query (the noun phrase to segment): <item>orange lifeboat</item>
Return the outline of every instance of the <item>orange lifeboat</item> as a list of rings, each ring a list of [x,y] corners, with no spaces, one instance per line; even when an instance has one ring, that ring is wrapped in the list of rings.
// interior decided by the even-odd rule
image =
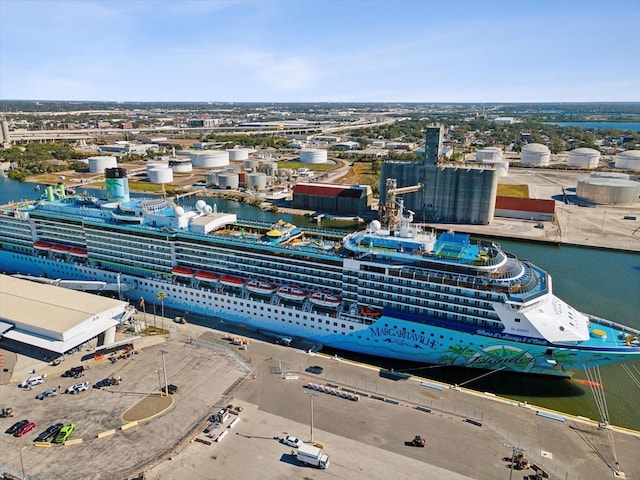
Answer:
[[[216,273],[212,272],[204,271],[197,271],[195,274],[195,278],[204,281],[212,282],[216,282],[220,279],[220,275]]]
[[[220,283],[227,286],[234,287],[240,287],[244,285],[245,281],[243,278],[231,276],[229,275],[223,275],[220,279]]]
[[[176,266],[172,268],[172,274],[177,276],[190,278],[194,276],[195,271],[192,269],[185,267],[180,266]]]

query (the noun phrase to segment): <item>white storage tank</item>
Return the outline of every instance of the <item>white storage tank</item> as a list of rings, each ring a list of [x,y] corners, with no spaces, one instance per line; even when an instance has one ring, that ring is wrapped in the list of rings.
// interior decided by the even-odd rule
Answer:
[[[494,162],[497,161],[501,161],[503,157],[503,152],[501,148],[495,147],[488,147],[481,149],[476,152],[476,161],[479,162],[484,163],[485,160]]]
[[[151,163],[147,163],[146,166],[146,171],[148,177],[150,171],[156,169],[168,168],[168,163],[160,162],[153,162]]]
[[[618,168],[627,170],[640,171],[640,150],[629,150],[620,153],[616,155],[615,160],[615,167]]]
[[[89,173],[96,173],[103,174],[106,168],[117,168],[117,158],[114,156],[93,156],[88,158]]]
[[[504,160],[493,160],[487,159],[482,161],[482,164],[491,167],[495,168],[498,172],[498,177],[508,177],[509,162]]]
[[[640,195],[640,183],[625,178],[617,177],[610,175],[605,176],[601,175],[596,175],[579,180],[577,185],[576,194],[578,198],[601,204],[631,205],[637,203]]]
[[[594,169],[598,167],[601,155],[599,151],[591,148],[582,147],[569,151],[568,162],[568,166],[584,169]]]
[[[150,182],[156,184],[164,184],[173,182],[173,170],[166,166],[164,167],[159,167],[153,168],[147,171],[147,174]]]
[[[234,148],[228,150],[229,158],[232,161],[239,161],[248,160],[249,150],[245,148]]]
[[[260,163],[259,160],[251,159],[247,160],[243,160],[243,168],[249,170],[253,172],[257,171],[258,168]]]
[[[247,174],[247,184],[249,188],[256,190],[262,190],[266,188],[267,184],[267,176],[263,173],[257,172],[259,173],[251,173]]]
[[[229,164],[229,155],[227,151],[213,150],[184,150],[177,153],[188,156],[191,160],[193,167],[204,168],[218,168],[226,166]]]
[[[550,152],[547,146],[537,143],[523,145],[521,152],[521,162],[525,165],[537,167],[541,167],[548,166],[550,162]]]
[[[218,182],[218,187],[222,189],[238,189],[239,185],[239,175],[235,173],[229,172],[224,172],[217,175]]]
[[[259,171],[265,172],[264,173],[268,176],[276,176],[278,171],[278,166],[276,162],[265,162],[259,167]]]
[[[305,163],[318,164],[327,162],[327,150],[319,149],[303,149],[300,153],[300,162]]]
[[[171,169],[176,173],[187,173],[192,172],[193,168],[192,167],[192,162],[190,158],[183,158],[173,157],[175,158],[170,158],[168,164]]]
[[[224,171],[222,170],[217,170],[215,171],[211,171],[206,174],[206,181],[208,186],[218,186],[218,175]]]

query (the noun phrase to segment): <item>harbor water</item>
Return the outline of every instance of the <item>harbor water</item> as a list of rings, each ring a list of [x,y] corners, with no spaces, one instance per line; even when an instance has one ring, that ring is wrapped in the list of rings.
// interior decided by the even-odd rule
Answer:
[[[528,259],[549,272],[552,277],[554,293],[579,310],[623,324],[640,329],[640,253],[512,241],[495,239],[506,250],[524,259]],[[409,365],[375,359],[367,359],[385,368],[410,371],[414,374],[508,397],[515,400],[601,421],[591,388],[585,381],[588,377],[581,370],[572,379],[551,378],[500,372],[477,378],[484,373],[470,369],[455,369],[444,367],[425,368],[419,365]],[[640,379],[640,361],[599,367],[608,407],[609,422],[640,431],[640,388],[628,372],[628,369]],[[237,214],[238,218],[248,218],[267,221],[282,219],[300,226],[319,226],[308,217],[268,212],[242,202],[204,198],[207,203],[216,205],[218,210]],[[38,198],[43,194],[30,183],[20,183],[0,176],[0,203]],[[350,231],[358,228],[357,222],[322,219],[321,228]],[[192,197],[189,204],[198,200]]]

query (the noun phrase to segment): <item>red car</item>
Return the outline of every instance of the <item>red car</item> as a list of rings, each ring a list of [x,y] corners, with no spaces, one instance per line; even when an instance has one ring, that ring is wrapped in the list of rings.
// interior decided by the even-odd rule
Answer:
[[[36,428],[36,424],[32,422],[29,422],[24,425],[17,430],[12,434],[16,437],[20,437],[33,430]]]

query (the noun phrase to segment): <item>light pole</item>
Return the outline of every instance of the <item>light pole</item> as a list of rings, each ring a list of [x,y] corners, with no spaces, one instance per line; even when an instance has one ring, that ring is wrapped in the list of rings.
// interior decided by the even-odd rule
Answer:
[[[167,375],[165,363],[165,356],[168,352],[162,349],[159,350],[162,355],[162,360],[164,376],[165,386],[164,391],[165,389],[165,396],[168,396],[168,388]]]
[[[25,447],[27,446],[23,447],[19,450],[20,456],[21,467],[22,475],[22,480],[24,480],[26,479],[24,466],[23,457],[22,451],[28,447]]]
[[[318,395],[312,392],[306,392],[306,394],[309,395],[310,401],[310,443],[312,444],[314,443],[313,432],[313,426],[314,420],[313,422],[314,417],[313,410],[313,397],[318,397]]]

